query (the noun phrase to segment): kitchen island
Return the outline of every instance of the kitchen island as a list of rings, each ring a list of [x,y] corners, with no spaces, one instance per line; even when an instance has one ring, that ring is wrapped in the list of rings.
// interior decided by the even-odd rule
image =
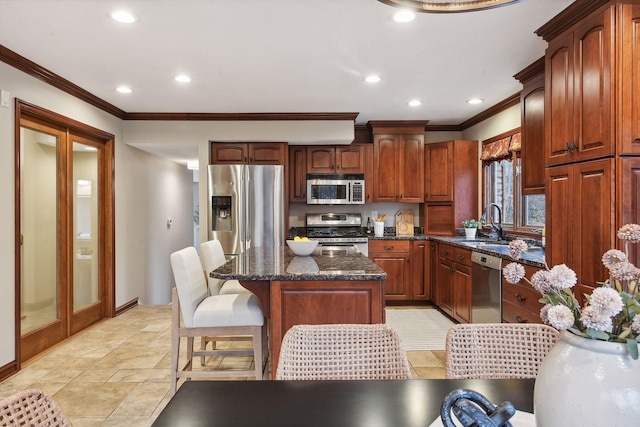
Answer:
[[[356,323],[369,324],[384,323],[385,294],[384,284],[387,274],[367,257],[359,253],[337,256],[324,256],[315,253],[310,256],[303,257],[297,256],[286,246],[276,248],[253,248],[235,257],[222,266],[210,273],[211,277],[226,280],[237,280],[256,295],[260,301],[264,315],[269,321],[269,340],[272,378],[275,374],[282,338],[290,327],[297,324],[323,324]]]

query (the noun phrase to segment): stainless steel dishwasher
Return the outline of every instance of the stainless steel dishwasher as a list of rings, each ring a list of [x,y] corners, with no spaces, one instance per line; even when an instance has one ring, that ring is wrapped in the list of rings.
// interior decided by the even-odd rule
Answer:
[[[501,258],[478,252],[472,252],[472,323],[500,323],[502,319],[501,310]]]

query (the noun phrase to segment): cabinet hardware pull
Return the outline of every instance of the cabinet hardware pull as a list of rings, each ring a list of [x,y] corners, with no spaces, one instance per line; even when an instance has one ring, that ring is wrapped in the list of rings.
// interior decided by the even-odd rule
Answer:
[[[568,142],[565,142],[565,147],[564,152],[567,153],[570,151],[570,147]]]
[[[450,272],[453,273],[454,272],[454,268],[450,267]]]
[[[460,254],[459,258],[461,261],[465,259],[465,256],[461,255]]]
[[[516,321],[519,323],[527,323],[527,319],[525,319],[520,316],[516,316]]]
[[[520,302],[526,301],[526,297],[520,296],[520,295],[516,293],[514,296],[516,300],[518,300]]]
[[[444,255],[448,255],[449,253],[449,251],[447,250],[445,250],[443,251]]]
[[[571,145],[571,151],[575,151],[578,148],[574,140],[573,142],[572,140]]]

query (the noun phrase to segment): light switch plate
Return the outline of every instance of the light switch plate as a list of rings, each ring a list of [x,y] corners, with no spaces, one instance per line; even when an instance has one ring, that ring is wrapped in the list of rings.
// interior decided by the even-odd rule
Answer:
[[[9,108],[10,96],[10,95],[9,91],[3,90],[1,90],[0,93],[0,106],[7,108]]]

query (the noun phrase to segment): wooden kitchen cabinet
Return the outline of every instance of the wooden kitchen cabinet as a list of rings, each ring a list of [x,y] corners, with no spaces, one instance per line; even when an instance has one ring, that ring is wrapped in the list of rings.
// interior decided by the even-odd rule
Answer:
[[[211,164],[251,164],[274,165],[285,165],[287,158],[287,144],[283,142],[279,143],[253,142],[249,143],[231,143],[211,142]]]
[[[618,223],[622,225],[631,223],[640,224],[640,157],[625,157],[618,160],[621,179],[621,189],[623,189],[622,195],[618,199],[618,206],[616,211],[621,217]],[[637,266],[640,265],[640,248],[636,245],[629,245],[629,252],[628,257],[630,262]],[[617,240],[618,249],[624,250],[623,243]]]
[[[545,180],[545,115],[545,92],[544,57],[540,59],[519,73],[514,77],[524,85],[520,95],[521,115],[521,183],[523,195],[536,194],[544,194]]]
[[[540,310],[544,305],[538,301],[542,296],[539,292],[534,289],[531,284],[523,280],[516,284],[512,284],[506,281],[503,276],[502,281],[502,321],[506,323],[542,323],[540,316]],[[531,279],[532,275],[541,269],[526,264],[522,264],[525,270],[526,278]],[[503,267],[510,263],[512,261],[503,260]]]
[[[314,174],[329,173],[348,174],[352,174],[356,173],[361,174],[365,174],[365,159],[364,146],[352,144],[343,146],[307,146],[307,173]]]
[[[410,278],[410,285],[411,291],[410,300],[431,300],[431,246],[435,247],[435,243],[424,240],[415,240],[411,242],[411,261],[412,274]]]
[[[615,230],[612,226],[615,220],[615,162],[611,158],[547,168],[546,184],[546,257],[548,265],[565,264],[576,272],[580,284],[594,287],[607,278],[608,274],[601,261],[602,254],[616,245]]]
[[[424,133],[426,122],[414,122],[372,121],[368,123],[372,127],[373,141],[374,176],[373,181],[373,202],[395,202],[420,203],[424,201]]]
[[[302,202],[306,203],[306,192],[307,188],[306,183],[306,177],[307,171],[306,158],[307,150],[305,146],[289,146],[289,153],[288,175],[289,181],[289,202]]]
[[[584,19],[567,31],[550,41],[546,54],[546,102],[545,106],[546,124],[546,165],[552,165],[596,158],[613,154],[614,150],[614,108],[612,104],[615,80],[612,75],[612,66],[615,53],[612,36],[615,7],[607,6]]]
[[[387,300],[409,300],[411,297],[411,282],[412,278],[410,261],[411,257],[411,242],[408,240],[369,240],[368,257],[387,273],[387,278],[385,282],[385,296]]]
[[[456,140],[425,144],[425,203],[420,206],[421,215],[425,234],[444,235],[456,235],[456,229],[461,227],[461,220],[477,217],[478,211],[478,142],[474,140]]]
[[[438,247],[438,253],[439,257],[438,262],[436,286],[436,304],[446,313],[455,319],[463,323],[467,323],[471,322],[472,309],[472,285],[471,262],[471,251],[445,244],[439,242]]]
[[[640,155],[640,52],[638,48],[640,44],[640,4],[624,4],[619,7],[618,19],[620,55],[620,68],[619,72],[620,98],[618,102],[618,115],[620,124],[617,137],[620,147],[620,154]]]

